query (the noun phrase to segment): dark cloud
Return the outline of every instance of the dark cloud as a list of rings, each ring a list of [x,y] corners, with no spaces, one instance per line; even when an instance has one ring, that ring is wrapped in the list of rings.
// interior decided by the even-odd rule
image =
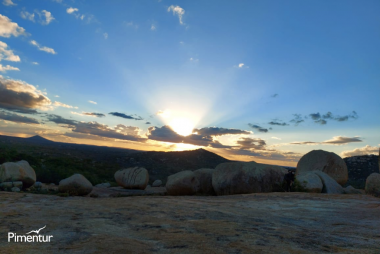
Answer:
[[[272,121],[267,124],[271,125],[284,126],[290,125],[284,122]]]
[[[81,113],[84,115],[90,116],[101,117],[105,117],[105,114],[100,113],[86,112]]]
[[[170,126],[165,125],[161,127],[149,127],[148,130],[149,132],[148,137],[149,139],[158,141],[176,143],[184,143],[201,146],[206,146],[217,148],[229,148],[232,146],[226,146],[217,141],[213,141],[213,138],[210,136],[205,136],[197,134],[192,134],[187,136],[183,136],[178,134],[172,130]]]
[[[272,98],[274,98],[278,96],[277,92],[276,94],[271,95]]]
[[[247,150],[253,149],[256,150],[265,150],[266,144],[267,143],[263,140],[259,138],[241,138],[236,142],[240,147],[240,149]]]
[[[325,119],[333,119],[334,118],[331,112],[327,112],[326,114],[322,116],[324,120]]]
[[[319,113],[313,113],[309,115],[314,121],[316,123],[323,125],[327,124],[327,121],[325,120],[334,120],[340,122],[348,121],[350,119],[357,119],[358,117],[357,113],[354,111],[351,112],[353,113],[343,116],[334,116],[332,112],[327,112],[326,114],[322,115],[318,112]]]
[[[193,132],[197,132],[199,134],[197,135],[208,136],[218,136],[230,134],[234,135],[239,134],[251,134],[251,132],[243,130],[236,129],[232,129],[216,127],[207,127],[199,129],[194,129]]]
[[[302,145],[341,145],[351,143],[359,142],[363,142],[363,140],[359,137],[348,137],[340,136],[336,136],[331,139],[332,140],[328,140],[321,142],[315,142],[309,141],[297,142],[293,142],[289,144]]]
[[[142,117],[138,116],[131,115],[127,115],[123,113],[115,112],[110,112],[112,113],[108,113],[111,115],[127,119],[140,120],[145,120]]]
[[[151,122],[147,122],[144,124],[151,124]]]
[[[67,119],[62,117],[58,115],[52,114],[47,114],[46,116],[48,120],[57,124],[61,124],[71,126],[69,127],[73,127],[79,123],[78,121],[74,120]]]
[[[20,123],[33,124],[39,124],[38,120],[31,118],[19,115],[19,114],[12,113],[8,113],[3,111],[0,111],[0,119],[8,121],[16,122]]]
[[[313,122],[318,123],[322,125],[328,124],[327,123],[327,121],[323,119],[320,119]]]
[[[291,121],[290,119],[290,122],[295,124],[296,126],[301,123],[305,121],[304,120],[301,114],[293,114],[293,118],[294,117]]]
[[[21,81],[14,80],[10,79],[6,79],[0,76],[0,108],[21,113],[31,114],[35,114],[37,113],[36,109],[45,106],[50,105],[51,103],[50,99],[44,95],[41,91],[37,90],[34,86]]]
[[[268,129],[261,127],[260,126],[249,123],[248,125],[252,128],[260,132],[264,132],[264,133],[268,132]]]
[[[319,120],[321,117],[320,113],[313,113],[309,115],[313,120]]]

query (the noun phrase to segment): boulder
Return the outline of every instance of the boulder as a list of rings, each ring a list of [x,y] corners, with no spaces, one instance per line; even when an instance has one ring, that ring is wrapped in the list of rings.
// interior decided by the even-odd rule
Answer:
[[[212,184],[212,174],[214,170],[214,169],[207,168],[204,168],[196,170],[194,172],[195,177],[198,179],[199,183],[200,184],[198,189],[197,194],[212,195],[216,195]]]
[[[3,163],[0,167],[0,182],[8,182],[21,181],[23,182],[23,186],[24,188],[28,188],[34,184],[36,180],[36,175],[34,169],[30,166],[28,162],[24,160],[15,163],[13,162],[9,162]]]
[[[112,187],[111,186],[111,184],[109,183],[103,183],[95,185],[95,187],[106,188]]]
[[[285,168],[277,166],[255,163],[257,162],[226,162],[218,165],[212,173],[212,185],[217,195],[224,195],[241,194],[265,192],[281,191],[282,190],[281,186],[284,176],[287,172]]]
[[[348,186],[343,189],[345,194],[363,194],[361,190],[356,189],[350,185],[351,186]]]
[[[22,189],[23,185],[23,182],[19,181],[14,181],[16,182],[6,182],[0,183],[0,189],[4,189],[3,190],[12,188],[13,187],[17,187],[21,189]]]
[[[296,175],[301,174],[312,171],[321,171],[325,173],[331,177],[337,182],[341,185],[345,185],[348,180],[348,172],[347,167],[344,161],[341,157],[334,153],[321,150],[313,150],[302,157],[299,161],[297,165],[296,171]]]
[[[321,193],[323,188],[323,184],[321,178],[313,172],[308,172],[297,176],[296,178],[300,184],[305,190],[307,192],[317,193]]]
[[[13,192],[20,192],[20,188],[16,187],[12,187],[11,190]]]
[[[42,183],[40,182],[34,182],[36,183],[32,186],[36,189],[41,189],[42,187]]]
[[[162,185],[162,181],[160,180],[155,180],[152,185],[152,187],[161,187]]]
[[[133,167],[131,168],[123,169],[116,172],[114,176],[117,183],[120,186],[127,189],[139,189],[144,190],[146,187],[148,183],[149,179],[149,175],[148,171],[144,168],[140,167]]]
[[[344,191],[341,185],[340,185],[331,177],[327,174],[321,171],[314,171],[315,174],[320,177],[321,180],[323,185],[322,193],[333,194],[343,194],[344,192]]]
[[[195,195],[199,187],[199,182],[197,178],[195,176],[194,172],[193,172],[189,170],[185,170],[187,171],[182,171],[175,174],[169,176],[167,180],[166,187],[168,196],[169,195]]]
[[[58,190],[59,192],[68,193],[73,196],[81,196],[89,194],[92,190],[93,186],[83,175],[79,174],[75,174],[73,175],[60,181],[59,184]]]
[[[369,194],[378,197],[380,197],[380,174],[378,173],[373,173],[367,177],[365,186],[365,190],[366,194]]]

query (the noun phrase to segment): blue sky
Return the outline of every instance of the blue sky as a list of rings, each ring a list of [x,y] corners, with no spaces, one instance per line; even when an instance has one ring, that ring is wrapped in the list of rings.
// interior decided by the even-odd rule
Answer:
[[[166,0],[122,1],[46,0],[42,1],[1,0],[0,13],[0,94],[0,134],[27,137],[37,134],[58,141],[125,147],[144,150],[180,150],[205,148],[229,158],[293,166],[302,155],[314,149],[332,151],[343,157],[359,154],[377,153],[380,142],[379,130],[380,126],[380,30],[379,1],[173,1]]]

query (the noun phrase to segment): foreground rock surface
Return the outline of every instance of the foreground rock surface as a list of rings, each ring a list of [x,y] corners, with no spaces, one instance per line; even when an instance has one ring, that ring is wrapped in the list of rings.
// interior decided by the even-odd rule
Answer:
[[[33,244],[23,244],[12,242],[0,241],[1,253],[187,253],[307,253],[378,253],[380,242],[380,212],[379,199],[368,195],[330,195],[310,193],[266,193],[226,196],[192,196],[180,197],[166,196],[107,198],[100,199],[80,197],[63,198],[55,196],[5,192],[0,192],[0,231],[21,234],[47,226],[41,233],[54,236],[51,243]]]
[[[380,174],[378,173],[373,173],[369,176],[368,177],[366,181],[365,190],[365,192],[368,194],[373,195],[377,197],[380,197]]]
[[[194,172],[193,172],[189,170],[185,170],[169,176],[167,180],[166,186],[167,194],[170,195],[194,195],[198,190],[200,185],[199,181],[195,176]]]
[[[212,185],[217,195],[222,195],[245,194],[249,193],[272,192],[281,190],[281,186],[284,176],[288,171],[284,168],[277,166],[262,164],[254,162],[229,162],[227,163],[223,163],[218,165],[213,172],[212,179]]]
[[[148,171],[144,168],[140,167],[133,167],[131,168],[123,169],[116,172],[114,176],[116,181],[118,185],[128,189],[139,189],[144,190],[146,187],[148,183],[149,179],[149,175]]]
[[[69,193],[70,195],[77,196],[81,196],[89,194],[92,190],[93,186],[92,185],[83,175],[79,174],[74,174],[72,176],[62,180],[59,183],[58,191],[64,193]]]
[[[347,167],[344,161],[341,157],[334,153],[321,150],[313,150],[302,157],[297,164],[296,175],[301,174],[308,172],[318,170],[316,171],[321,171],[325,173],[331,177],[338,183],[342,185],[346,184],[348,177],[348,172]]]
[[[34,169],[30,166],[28,162],[24,160],[16,162],[9,162],[3,163],[0,167],[0,182],[21,181],[23,182],[23,186],[24,188],[28,188],[33,185],[36,181],[36,175]]]

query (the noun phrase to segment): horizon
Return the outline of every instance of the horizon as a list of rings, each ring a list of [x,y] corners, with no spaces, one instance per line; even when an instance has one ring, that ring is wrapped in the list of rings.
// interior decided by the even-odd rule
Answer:
[[[163,0],[118,2],[51,0],[35,2],[23,0],[1,0],[0,21],[0,135],[20,137],[38,136],[57,142],[115,147],[145,151],[182,151],[202,148],[231,160],[248,161],[294,167],[302,156],[312,150],[322,149],[345,157],[378,153],[380,144],[380,117],[380,70],[380,35],[378,31],[380,17],[376,11],[380,8],[379,1],[307,2],[295,0],[286,2],[248,1],[221,1],[195,2]]]

